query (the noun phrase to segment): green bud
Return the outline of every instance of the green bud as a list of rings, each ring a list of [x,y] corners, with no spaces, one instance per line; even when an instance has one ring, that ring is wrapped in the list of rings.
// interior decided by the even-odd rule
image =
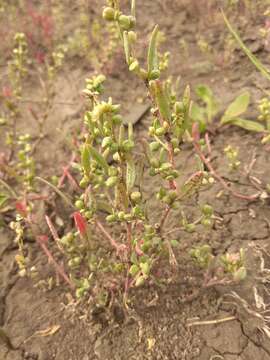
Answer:
[[[117,218],[115,214],[110,214],[112,215],[108,215],[106,218],[106,221],[110,223],[114,222],[118,219]]]
[[[134,264],[130,267],[129,272],[132,276],[133,277],[135,277],[139,271],[140,270],[138,266]]]
[[[75,203],[75,207],[81,210],[82,209],[84,208],[84,202],[81,200],[77,200]]]
[[[107,20],[108,21],[113,21],[115,16],[115,10],[111,7],[106,7],[105,9],[104,7],[103,14],[103,19]]]
[[[111,145],[112,143],[112,138],[108,136],[109,137],[104,137],[102,143],[102,148],[105,148]]]
[[[125,215],[124,211],[120,211],[120,213],[119,211],[117,215],[119,220],[122,221],[124,220],[125,216]]]
[[[159,150],[160,146],[161,146],[160,143],[155,141],[156,142],[151,142],[149,145],[151,151],[154,152],[158,150]]]
[[[163,163],[160,168],[161,171],[166,171],[172,168],[172,164],[167,162],[165,163]]]
[[[124,216],[124,220],[127,221],[131,221],[133,218],[131,214],[125,214]]]
[[[154,168],[158,168],[160,165],[160,163],[157,159],[153,158],[150,160],[150,165]]]
[[[125,30],[130,30],[132,26],[132,21],[130,16],[122,15],[120,15],[118,19],[119,24],[122,29]]]
[[[118,152],[117,152],[113,154],[113,160],[117,162],[120,162],[120,156]]]
[[[145,281],[145,276],[139,276],[136,281],[135,284],[136,287],[143,285]]]
[[[132,192],[130,196],[131,200],[135,203],[137,203],[141,201],[142,196],[140,192],[138,191],[134,192]]]
[[[128,33],[128,37],[130,44],[135,43],[137,40],[137,34],[133,31],[129,31]]]
[[[116,167],[111,166],[108,171],[109,176],[117,176],[118,175],[118,171]]]
[[[79,184],[81,188],[86,188],[89,182],[87,178],[85,177],[83,177]]]
[[[106,181],[106,186],[109,187],[113,187],[118,181],[118,177],[116,176],[113,176],[109,177]]]
[[[152,70],[149,76],[149,80],[154,80],[159,79],[160,75],[160,71],[157,69],[153,70]]]
[[[202,212],[204,215],[209,217],[213,215],[213,209],[209,204],[208,206],[207,204],[203,206],[202,211]]]
[[[150,267],[149,263],[140,263],[140,267],[142,271],[143,274],[145,275],[149,275],[150,271]]]
[[[140,69],[139,63],[137,59],[133,61],[132,61],[130,65],[129,66],[129,71],[134,72]]]
[[[160,127],[155,130],[155,134],[158,136],[161,136],[165,134],[166,133],[166,129],[164,127]]]
[[[112,121],[114,125],[120,125],[123,121],[123,119],[121,115],[115,115],[112,117]]]

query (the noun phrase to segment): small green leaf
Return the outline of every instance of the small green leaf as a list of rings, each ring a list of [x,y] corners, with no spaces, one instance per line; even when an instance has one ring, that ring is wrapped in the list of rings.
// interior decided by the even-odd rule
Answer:
[[[222,125],[223,124],[231,120],[232,119],[237,117],[246,111],[249,105],[250,99],[250,93],[247,91],[237,97],[228,107],[221,120]]]
[[[258,132],[265,132],[265,127],[261,124],[257,122],[243,119],[239,118],[235,118],[228,122],[226,122],[237,126],[249,131]]]
[[[4,194],[0,194],[0,208],[4,205],[9,198],[8,196]]]
[[[153,70],[158,70],[158,65],[157,46],[157,41],[158,29],[158,25],[156,25],[152,33],[149,45],[148,52],[148,75],[150,75]]]
[[[109,166],[106,161],[104,157],[93,147],[89,145],[89,152],[92,157],[106,172],[107,174],[109,167]]]
[[[152,81],[150,85],[154,93],[156,101],[158,108],[163,120],[170,122],[171,118],[170,104],[165,94],[163,86],[161,82],[162,81],[157,80],[156,81]]]
[[[207,107],[206,111],[208,120],[208,122],[211,122],[212,121],[214,116],[217,114],[218,110],[218,102],[214,95],[212,91],[208,86],[204,85],[198,85],[196,88],[196,92],[198,96],[199,97],[206,103]]]
[[[196,88],[196,93],[198,97],[199,97],[206,103],[211,102],[214,97],[214,95],[212,91],[208,86],[204,85],[198,85]]]
[[[136,168],[134,160],[130,157],[128,157],[127,162],[126,176],[126,180],[127,192],[130,193],[130,192],[134,186],[136,179]]]
[[[81,153],[81,162],[84,170],[86,174],[89,174],[90,170],[90,152],[89,145],[85,144],[87,145],[84,145]]]

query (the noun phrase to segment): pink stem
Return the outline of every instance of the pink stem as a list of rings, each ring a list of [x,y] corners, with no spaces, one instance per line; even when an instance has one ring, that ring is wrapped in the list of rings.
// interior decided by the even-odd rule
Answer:
[[[73,283],[72,283],[62,267],[57,263],[50,251],[47,247],[44,241],[45,240],[42,240],[41,236],[37,236],[36,239],[38,243],[48,258],[55,268],[56,271],[70,287],[73,291],[75,288],[75,287]]]

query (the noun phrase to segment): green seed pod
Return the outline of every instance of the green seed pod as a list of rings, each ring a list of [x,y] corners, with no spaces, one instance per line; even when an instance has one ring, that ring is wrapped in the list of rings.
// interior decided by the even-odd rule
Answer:
[[[158,136],[161,136],[165,134],[166,133],[166,129],[164,127],[160,127],[155,130],[155,134]]]
[[[152,125],[150,128],[149,126],[149,135],[153,136],[154,134],[155,136],[155,129]]]
[[[139,276],[136,281],[135,284],[136,287],[143,285],[145,281],[145,277],[143,276]]]
[[[88,186],[89,183],[88,178],[85,177],[84,176],[80,182],[80,187],[84,189]]]
[[[130,44],[132,44],[136,42],[137,40],[137,34],[133,31],[129,31],[128,33],[128,37]]]
[[[143,274],[145,275],[149,275],[150,271],[150,267],[149,263],[140,263],[140,267],[142,271]]]
[[[134,61],[133,60],[129,66],[129,71],[134,72],[138,71],[140,67],[139,64],[138,60],[136,58]]]
[[[155,80],[159,79],[160,75],[160,70],[156,69],[154,70],[152,70],[149,76],[149,80]]]
[[[204,218],[203,220],[202,218],[201,224],[207,227],[210,227],[212,224],[211,220],[208,218]]]
[[[131,221],[133,218],[131,214],[125,214],[124,216],[124,220],[127,221]]]
[[[108,215],[106,218],[106,221],[109,223],[115,222],[117,220],[117,216],[114,214],[110,214],[112,215]]]
[[[142,198],[142,194],[138,191],[134,192],[132,192],[130,196],[131,200],[135,203],[139,203],[140,202]]]
[[[117,152],[113,154],[113,160],[117,162],[120,162],[121,159],[119,153]]]
[[[177,192],[173,190],[170,190],[168,193],[169,198],[173,201],[177,198]]]
[[[160,145],[161,147],[160,143],[155,141],[156,142],[151,142],[149,145],[151,151],[154,152],[160,149]]]
[[[118,171],[116,167],[110,166],[112,167],[110,167],[108,172],[109,176],[117,176],[118,175]]]
[[[202,212],[204,215],[209,217],[213,215],[213,209],[209,204],[208,206],[207,204],[203,206],[202,211]]]
[[[178,148],[174,148],[173,152],[174,150],[174,155],[176,155],[180,153],[182,151]]]
[[[127,30],[127,31],[131,29],[132,25],[132,21],[130,16],[122,15],[120,15],[118,19],[119,24],[120,26],[123,30]]]
[[[81,200],[77,200],[75,203],[75,207],[79,209],[80,210],[82,210],[84,207],[84,202]]]
[[[113,21],[115,16],[115,10],[111,7],[106,7],[105,9],[104,7],[103,14],[103,19],[107,20],[108,21]]]
[[[172,168],[172,164],[168,162],[164,163],[163,163],[160,168],[160,170],[163,171],[161,172],[166,171]]]
[[[185,226],[185,230],[189,233],[193,233],[195,230],[195,225],[191,223],[192,224],[186,224]]]
[[[117,215],[119,220],[122,221],[124,220],[125,216],[125,215],[124,211],[120,211],[120,213],[119,211]]]
[[[112,117],[112,121],[114,125],[121,125],[121,124],[123,121],[123,119],[121,115],[115,115]]]
[[[86,219],[90,220],[93,216],[93,212],[91,211],[86,211],[84,215],[86,218]]]
[[[109,177],[106,181],[106,185],[107,187],[111,187],[115,186],[118,181],[118,177],[116,176],[113,176]]]
[[[105,137],[104,136],[102,143],[102,148],[106,148],[112,144],[112,138],[109,136]]]
[[[134,264],[130,267],[129,272],[132,276],[133,277],[135,277],[140,270],[140,268],[135,264]]]
[[[160,165],[160,163],[158,159],[153,158],[151,159],[150,160],[150,165],[154,168],[158,168]]]
[[[126,140],[124,141],[122,147],[123,145],[123,149],[126,153],[127,152],[131,151],[134,147],[134,145],[135,145],[133,141],[129,140]]]

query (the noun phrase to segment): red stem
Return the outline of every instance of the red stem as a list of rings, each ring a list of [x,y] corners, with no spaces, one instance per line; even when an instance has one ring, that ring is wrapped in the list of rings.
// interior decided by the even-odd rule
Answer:
[[[36,236],[36,239],[38,243],[48,258],[55,268],[56,271],[70,287],[73,291],[75,288],[75,287],[73,283],[72,283],[62,267],[57,263],[50,251],[47,247],[45,243],[40,237],[41,236]]]

